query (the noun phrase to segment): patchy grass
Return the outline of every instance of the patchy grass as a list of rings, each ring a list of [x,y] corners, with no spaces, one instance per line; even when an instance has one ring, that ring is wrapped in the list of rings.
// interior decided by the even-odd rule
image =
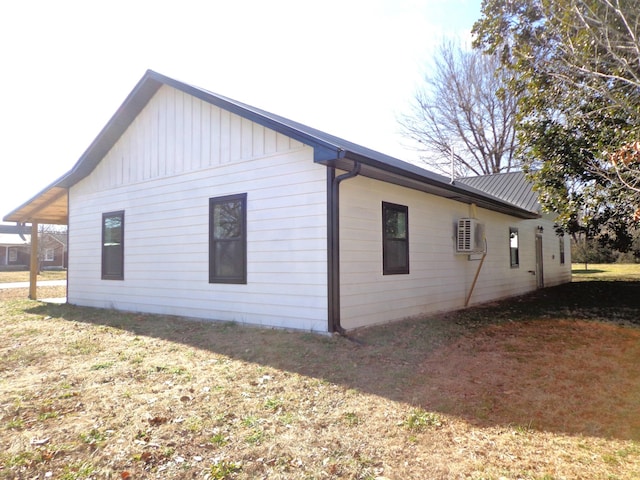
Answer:
[[[23,282],[29,282],[29,271],[9,271],[7,272],[0,272],[0,284],[4,283]],[[39,280],[63,280],[67,278],[67,271],[47,271],[49,270],[40,272],[37,278]]]
[[[640,264],[588,264],[586,270],[584,264],[572,264],[572,281],[590,281],[594,280],[601,281],[640,281]]]
[[[192,321],[172,317],[132,314],[11,299],[0,302],[0,478],[50,478],[369,479],[554,479],[571,478],[626,479],[640,476],[640,282],[589,281],[555,287],[509,301],[357,331],[347,338]]]
[[[39,299],[58,298],[66,297],[66,286],[42,286],[37,288],[37,295]],[[29,288],[18,288],[4,289],[0,288],[0,302],[8,300],[18,300],[27,299],[29,294]]]

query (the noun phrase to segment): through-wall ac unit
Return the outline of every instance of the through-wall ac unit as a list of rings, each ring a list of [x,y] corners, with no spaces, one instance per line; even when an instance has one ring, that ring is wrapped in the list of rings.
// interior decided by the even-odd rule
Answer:
[[[484,232],[484,224],[480,223],[475,219],[471,218],[459,218],[456,233],[456,253],[466,254],[483,253],[485,249]]]

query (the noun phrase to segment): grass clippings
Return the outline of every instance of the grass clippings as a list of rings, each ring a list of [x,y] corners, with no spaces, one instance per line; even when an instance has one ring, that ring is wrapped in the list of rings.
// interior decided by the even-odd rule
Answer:
[[[101,310],[12,299],[0,303],[0,478],[86,478],[329,479],[619,479],[640,478],[640,382],[640,283],[590,281],[546,289],[527,296],[452,313],[360,330],[346,338]]]

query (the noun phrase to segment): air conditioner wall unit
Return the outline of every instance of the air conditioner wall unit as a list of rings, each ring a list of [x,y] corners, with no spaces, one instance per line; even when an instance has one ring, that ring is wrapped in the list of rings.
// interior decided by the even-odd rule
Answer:
[[[483,253],[485,249],[485,233],[484,224],[480,223],[475,219],[471,218],[459,218],[456,233],[456,253],[464,254]]]

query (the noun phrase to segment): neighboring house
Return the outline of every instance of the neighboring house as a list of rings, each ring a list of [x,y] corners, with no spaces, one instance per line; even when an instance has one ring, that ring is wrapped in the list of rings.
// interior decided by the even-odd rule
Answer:
[[[20,266],[25,267],[29,265],[30,251],[29,245],[30,239],[30,228],[19,225],[10,225],[0,224],[0,269]]]
[[[39,246],[40,256],[40,265],[42,269],[61,269],[67,267],[67,232],[44,232],[40,234]]]
[[[21,267],[26,268],[30,265],[31,249],[31,227],[22,225],[12,225],[0,224],[0,267]],[[66,268],[67,262],[67,236],[66,232],[40,232],[39,237],[40,267],[44,269],[51,268]]]
[[[489,189],[473,188],[471,179],[452,183],[445,177],[300,124],[148,70],[71,171],[4,218],[9,221],[69,224],[68,302],[72,304],[328,332],[340,331],[522,294],[540,287],[571,281],[569,240],[555,235],[552,219],[541,215],[538,206]],[[516,175],[504,179],[504,184],[520,184]]]

